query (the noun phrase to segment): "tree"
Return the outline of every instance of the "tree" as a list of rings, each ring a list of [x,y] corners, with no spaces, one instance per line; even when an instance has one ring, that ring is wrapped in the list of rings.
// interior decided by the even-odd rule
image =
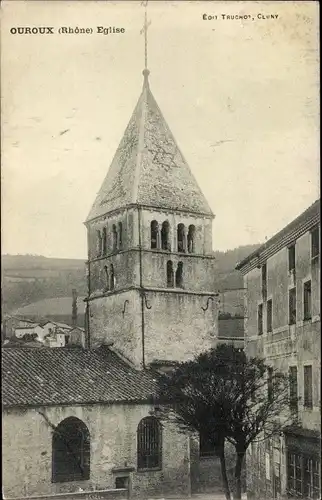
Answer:
[[[282,373],[266,365],[261,358],[247,358],[243,351],[227,344],[220,344],[215,348],[201,354],[192,361],[178,363],[170,374],[163,375],[159,378],[161,413],[164,418],[175,420],[181,430],[206,434],[211,442],[215,443],[216,453],[220,460],[224,491],[227,500],[232,499],[226,471],[225,452],[225,441],[232,443],[236,451],[234,499],[241,499],[241,475],[243,463],[248,446],[265,430],[265,436],[269,438],[291,422],[291,413],[289,413],[288,378]]]

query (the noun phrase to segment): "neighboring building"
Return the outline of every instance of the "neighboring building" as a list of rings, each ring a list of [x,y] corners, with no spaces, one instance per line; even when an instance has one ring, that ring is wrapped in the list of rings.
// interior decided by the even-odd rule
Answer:
[[[217,343],[229,343],[238,348],[244,348],[244,298],[245,292],[243,288],[228,289],[219,293],[219,301],[220,307],[218,317],[218,334]]]
[[[16,330],[21,328],[32,329],[39,325],[38,323],[27,318],[21,316],[5,314],[2,319],[2,326],[3,334],[4,338],[8,339],[13,336],[16,336]]]
[[[66,336],[66,344],[70,346],[80,346],[85,347],[85,329],[79,327],[75,327],[70,330]]]
[[[56,330],[45,337],[44,344],[49,347],[65,347],[66,343],[66,334],[60,330]]]
[[[282,496],[311,499],[320,498],[321,413],[320,370],[321,366],[320,301],[320,199],[252,254],[236,266],[243,274],[246,293],[245,342],[247,355],[263,357],[267,363],[290,375],[290,405],[295,417],[297,416],[299,425],[291,427],[281,436],[253,445],[248,458],[248,498],[278,498]],[[297,405],[296,397],[300,398]]]
[[[113,497],[155,498],[173,494],[187,496],[193,491],[203,491],[220,483],[219,460],[202,436],[200,442],[182,433],[170,422],[160,420],[155,399],[155,365],[166,370],[175,361],[188,359],[216,344],[217,334],[218,294],[213,291],[212,212],[178,147],[152,95],[145,69],[143,90],[105,180],[86,222],[88,233],[88,280],[86,348],[59,348],[35,350],[3,349],[3,483],[6,498],[71,493],[81,488],[85,491],[109,490]],[[72,321],[75,327],[75,309]]]

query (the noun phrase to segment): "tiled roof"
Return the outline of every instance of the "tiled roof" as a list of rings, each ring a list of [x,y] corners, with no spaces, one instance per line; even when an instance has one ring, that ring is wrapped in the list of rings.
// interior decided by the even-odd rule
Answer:
[[[188,211],[213,216],[212,212],[177,144],[151,92],[146,79],[141,95],[103,183],[86,221],[88,221],[114,210],[132,204],[136,204],[159,208]]]
[[[156,389],[156,384],[152,373],[146,370],[138,371],[128,365],[109,349],[104,346],[96,350],[87,350],[80,348],[70,348],[16,349],[12,348],[2,349],[2,401],[4,407],[22,406],[105,403],[137,402],[150,401]]]

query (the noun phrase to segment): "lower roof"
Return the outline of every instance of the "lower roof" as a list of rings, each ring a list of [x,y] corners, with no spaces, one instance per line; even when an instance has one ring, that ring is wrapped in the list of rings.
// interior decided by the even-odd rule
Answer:
[[[123,361],[107,347],[103,346],[98,349],[68,348],[45,348],[41,349],[27,348],[10,348],[2,349],[2,399],[3,407],[39,406],[83,404],[132,403],[151,402],[156,391],[156,374],[147,370],[136,370]]]

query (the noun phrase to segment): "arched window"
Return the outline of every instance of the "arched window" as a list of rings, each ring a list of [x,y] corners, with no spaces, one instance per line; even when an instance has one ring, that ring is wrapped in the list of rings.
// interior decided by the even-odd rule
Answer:
[[[113,224],[112,229],[112,237],[113,251],[117,250],[117,231],[116,226],[117,225]]]
[[[112,263],[110,266],[110,290],[114,290],[115,286],[115,282],[116,280],[115,281],[114,267]]]
[[[88,480],[90,476],[90,437],[89,432],[86,426],[82,421],[75,417],[69,417],[61,422],[54,430],[52,440],[52,482],[62,482],[84,480]]]
[[[97,237],[96,244],[97,252],[97,256],[100,257],[102,253],[102,237],[101,232],[102,231],[98,230],[96,232]]]
[[[188,252],[190,253],[194,253],[195,249],[195,227],[194,225],[190,225],[188,231],[187,241],[188,245]]]
[[[122,249],[123,243],[123,235],[122,233],[123,229],[122,222],[119,222],[118,225],[118,248],[121,249]]]
[[[168,221],[164,221],[162,225],[161,234],[161,248],[164,250],[171,250],[171,247],[169,239],[170,226]]]
[[[137,433],[138,470],[147,469],[160,469],[162,466],[162,431],[160,422],[154,417],[146,417],[141,420],[138,426]]]
[[[170,287],[174,287],[174,276],[173,265],[172,261],[168,261],[167,264],[167,287],[172,288]]]
[[[176,287],[181,288],[183,287],[183,263],[181,262],[179,262],[177,267],[176,274]]]
[[[151,249],[155,249],[158,248],[158,233],[159,229],[158,226],[158,222],[155,220],[153,220],[150,225],[151,231],[150,240],[151,238]]]
[[[110,284],[109,281],[109,275],[107,266],[104,266],[104,275],[105,287],[104,287],[107,292],[109,289]]]
[[[105,226],[102,231],[102,251],[103,255],[106,255],[107,251],[107,230]]]
[[[177,227],[177,246],[178,252],[185,252],[186,248],[185,241],[185,228],[184,224],[180,223]]]

